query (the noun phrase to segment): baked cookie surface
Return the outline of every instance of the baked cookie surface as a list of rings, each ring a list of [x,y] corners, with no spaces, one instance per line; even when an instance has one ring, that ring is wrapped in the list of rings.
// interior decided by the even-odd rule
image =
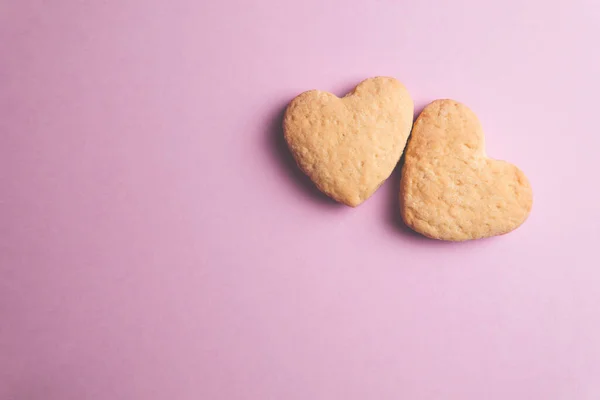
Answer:
[[[452,100],[437,100],[425,107],[415,122],[406,151],[400,186],[400,206],[403,220],[412,229],[430,238],[453,241],[461,241],[505,234],[519,227],[529,215],[533,200],[532,190],[527,178],[520,169],[509,163],[488,158],[485,153],[484,133],[476,115],[464,105]]]
[[[283,124],[285,139],[298,165],[320,190],[338,202],[354,207],[368,199],[390,175],[400,159],[412,126],[414,107],[413,102],[406,88],[394,78],[376,77],[363,81],[351,92],[341,98],[327,92],[316,90],[307,91],[294,98],[286,109]]]

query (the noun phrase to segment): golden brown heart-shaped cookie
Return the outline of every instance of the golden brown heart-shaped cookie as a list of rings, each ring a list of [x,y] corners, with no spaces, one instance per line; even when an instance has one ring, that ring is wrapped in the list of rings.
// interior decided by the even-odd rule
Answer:
[[[364,81],[342,99],[330,93],[316,90],[305,92],[293,99],[286,110],[283,123],[285,139],[299,167],[307,174],[320,190],[335,200],[350,206],[355,207],[370,197],[389,176],[400,159],[411,129],[414,109],[413,101],[405,87],[396,79],[385,77],[376,77]]]
[[[400,193],[401,213],[404,222],[412,229],[430,238],[454,241],[470,240],[508,233],[521,225],[529,215],[532,205],[532,189],[524,173],[511,163],[486,158],[483,131],[475,114],[464,105],[452,100],[435,100],[422,111],[414,125],[407,149],[402,173]]]

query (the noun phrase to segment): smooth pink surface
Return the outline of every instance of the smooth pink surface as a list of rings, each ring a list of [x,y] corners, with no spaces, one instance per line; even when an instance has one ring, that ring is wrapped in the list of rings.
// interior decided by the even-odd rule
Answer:
[[[596,400],[600,398],[600,200],[599,179],[600,7],[597,1],[416,1],[303,0],[291,1],[111,0],[0,0],[0,399],[57,400],[82,399],[331,400],[399,399],[464,400]],[[376,75],[392,75],[406,83],[419,108],[435,98],[452,98],[465,102],[478,114],[485,128],[488,154],[517,163],[528,175],[536,192],[533,213],[524,226],[507,236],[462,244],[439,243],[412,234],[397,223],[397,173],[366,203],[355,210],[333,204],[308,186],[282,147],[280,121],[285,104],[301,91],[318,87],[342,95],[362,79]]]

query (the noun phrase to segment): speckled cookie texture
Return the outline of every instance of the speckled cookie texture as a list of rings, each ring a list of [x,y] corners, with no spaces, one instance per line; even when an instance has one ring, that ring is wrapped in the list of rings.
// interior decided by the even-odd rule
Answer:
[[[413,102],[406,88],[397,79],[386,77],[375,77],[363,81],[351,92],[342,98],[327,92],[316,90],[304,92],[292,100],[285,113],[283,124],[285,139],[299,167],[307,174],[320,190],[338,202],[354,207],[360,204],[370,197],[390,175],[400,159],[412,126],[414,107]]]
[[[461,241],[505,234],[519,227],[527,218],[532,207],[532,190],[527,178],[520,169],[509,163],[488,158],[485,153],[483,131],[476,115],[464,105],[452,100],[435,100],[422,111],[414,125],[411,137],[407,146],[401,180],[400,197],[402,219],[410,228],[430,238],[453,241]]]

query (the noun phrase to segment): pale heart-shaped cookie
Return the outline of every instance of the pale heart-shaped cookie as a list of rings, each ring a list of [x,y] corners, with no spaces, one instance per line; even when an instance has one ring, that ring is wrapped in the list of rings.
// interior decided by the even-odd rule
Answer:
[[[315,90],[304,92],[292,100],[286,111],[283,123],[285,139],[298,165],[311,179],[321,191],[337,201],[353,207],[357,206],[371,196],[390,175],[400,159],[411,129],[414,109],[413,101],[405,87],[396,79],[384,77],[375,77],[362,82],[351,92],[341,99],[331,93]]]
[[[508,233],[522,224],[529,215],[532,205],[532,189],[523,172],[510,163],[486,158],[483,131],[475,114],[465,106],[453,100],[436,100],[424,109],[415,123],[407,149],[402,173],[400,193],[401,213],[404,222],[412,229],[430,238],[454,241],[460,241],[487,237]]]

